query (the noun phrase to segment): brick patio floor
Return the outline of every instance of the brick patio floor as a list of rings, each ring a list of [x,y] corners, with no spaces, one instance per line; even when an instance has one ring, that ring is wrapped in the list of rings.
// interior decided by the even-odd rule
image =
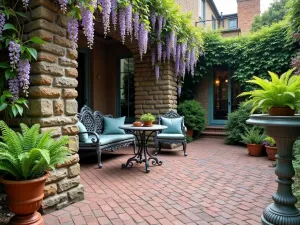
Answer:
[[[158,158],[164,161],[162,166],[151,166],[151,172],[146,175],[144,164],[128,169],[121,169],[121,165],[130,157],[131,149],[125,149],[111,155],[104,160],[102,169],[98,169],[95,161],[89,163],[81,161],[81,182],[85,188],[85,200],[58,211],[44,216],[46,225],[53,225],[60,224],[69,225],[73,224],[80,225],[87,224],[91,225],[98,224],[160,224],[164,225],[173,224],[179,225],[206,224],[216,225],[221,224],[249,224],[253,225],[260,224],[260,217],[264,208],[271,203],[271,196],[276,188],[274,168],[270,167],[271,163],[265,156],[257,158],[248,156],[245,148],[225,145],[221,139],[204,138],[188,145],[188,156],[184,157],[182,151],[176,151],[161,153]]]

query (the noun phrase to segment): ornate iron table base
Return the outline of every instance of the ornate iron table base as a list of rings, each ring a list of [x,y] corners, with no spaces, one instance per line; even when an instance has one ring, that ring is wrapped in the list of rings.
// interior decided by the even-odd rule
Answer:
[[[162,165],[162,161],[159,161],[157,157],[151,155],[148,150],[148,145],[147,145],[149,137],[156,131],[152,131],[149,135],[146,135],[146,131],[140,131],[136,131],[134,134],[136,136],[138,143],[138,150],[136,154],[132,157],[128,159],[126,164],[122,164],[122,168],[126,168],[131,167],[133,166],[133,162],[140,163],[145,163],[145,165],[146,173],[150,172],[150,163],[151,161],[152,165]],[[140,134],[138,135],[137,136],[137,132]]]

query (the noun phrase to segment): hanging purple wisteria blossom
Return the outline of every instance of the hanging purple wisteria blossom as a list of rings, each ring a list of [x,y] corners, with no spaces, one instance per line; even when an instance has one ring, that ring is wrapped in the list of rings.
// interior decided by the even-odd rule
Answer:
[[[180,63],[181,49],[181,45],[179,44],[177,44],[176,53],[175,69],[175,75],[178,76],[180,68]]]
[[[8,82],[9,90],[13,96],[12,100],[14,101],[18,100],[19,96],[19,89],[20,89],[19,85],[19,81],[17,77],[15,77],[8,80]]]
[[[162,54],[164,63],[165,63],[167,56],[166,48],[165,50],[164,48]]]
[[[126,8],[126,27],[127,35],[132,35],[133,28],[132,25],[132,21],[133,17],[132,12],[132,6],[130,3]]]
[[[170,35],[167,35],[166,40],[166,57],[168,61],[170,61],[171,53],[171,39]]]
[[[156,16],[155,12],[152,12],[150,16],[151,23],[153,31],[155,31],[156,23]]]
[[[20,45],[15,43],[14,41],[10,41],[9,44],[9,49],[8,47],[9,52],[10,64],[12,68],[16,68],[17,65],[19,61],[20,57]]]
[[[119,11],[119,19],[120,33],[123,45],[125,43],[126,27],[126,12],[125,8],[121,8]]]
[[[68,23],[68,30],[69,38],[72,42],[72,48],[75,49],[76,49],[77,44],[78,40],[78,31],[79,27],[78,20],[76,19],[70,19]]]
[[[81,5],[80,8],[81,13],[82,17],[82,22],[81,22],[83,27],[83,31],[87,39],[87,43],[89,48],[92,48],[94,41],[94,27],[93,14],[90,10],[85,8]],[[94,1],[92,1],[90,2],[93,7],[97,7],[96,6]]]
[[[144,24],[142,23],[140,24],[139,33],[139,37],[138,41],[140,56],[142,60],[143,53],[144,54],[148,53],[147,52],[148,42],[148,30],[146,29]]]
[[[186,65],[184,61],[184,60],[180,60],[180,70],[179,68],[180,72],[179,72],[184,79],[185,76]]]
[[[190,58],[191,56],[190,61],[190,67],[192,76],[194,76],[194,70],[196,62],[196,57],[195,48],[192,48],[191,53],[191,55]]]
[[[28,91],[30,82],[29,79],[30,67],[31,69],[30,64],[28,59],[23,59],[25,60],[20,60],[18,64],[18,70],[17,68],[18,74],[18,79],[20,87],[23,91],[25,94],[27,98],[28,96]]]
[[[111,0],[111,13],[112,23],[114,26],[114,30],[116,30],[117,24],[117,0]]]
[[[167,26],[166,25],[166,19],[167,18],[163,17],[163,27]]]
[[[182,42],[182,46],[181,44],[182,48],[181,52],[183,59],[186,55],[187,48],[187,44],[185,41],[183,44]]]
[[[192,51],[188,50],[186,54],[187,58],[186,56],[186,67],[188,71],[189,73],[191,69],[190,66],[190,62],[191,56],[190,52]]]
[[[139,14],[140,13],[136,12],[134,14],[134,33],[136,40],[138,40],[139,32]]]
[[[58,2],[60,6],[61,11],[64,13],[68,12],[67,11],[67,8],[68,0],[58,0]],[[30,0],[26,0],[25,1],[27,1],[27,5],[29,1]],[[24,4],[24,1],[23,1]]]
[[[28,6],[29,2],[29,0],[22,0],[23,6],[24,7],[26,8]]]
[[[182,88],[183,87],[179,85],[177,88],[178,96],[181,96]]]
[[[162,28],[163,24],[163,16],[159,15],[158,18],[158,27],[157,34],[159,41],[161,37]]]
[[[155,65],[155,76],[157,81],[158,81],[160,73],[160,69],[159,65]]]
[[[152,48],[151,51],[151,57],[152,67],[154,67],[156,62],[156,52],[155,48]]]
[[[111,4],[111,0],[98,0],[98,4],[100,4],[102,8],[102,19],[104,31],[104,36],[106,37],[107,34],[110,30],[110,17],[112,5]]]
[[[6,22],[5,14],[3,13],[1,13],[0,16],[0,39],[2,36],[2,34],[4,26]]]
[[[159,42],[157,44],[157,58],[160,63],[162,56],[162,44],[163,43]]]

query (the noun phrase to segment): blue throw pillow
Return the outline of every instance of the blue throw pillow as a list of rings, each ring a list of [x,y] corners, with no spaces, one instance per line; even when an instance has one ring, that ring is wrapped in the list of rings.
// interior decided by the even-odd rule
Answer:
[[[103,134],[125,134],[125,132],[124,130],[119,128],[119,126],[124,125],[125,121],[125,117],[116,118],[112,118],[104,117],[104,129]]]
[[[162,126],[163,124],[169,128],[163,130],[162,133],[167,134],[182,134],[182,125],[183,117],[177,118],[169,118],[161,117]]]
[[[79,134],[79,141],[82,142],[86,143],[88,140],[88,135],[87,133],[85,134]],[[78,123],[79,132],[87,132],[86,128],[79,120]]]

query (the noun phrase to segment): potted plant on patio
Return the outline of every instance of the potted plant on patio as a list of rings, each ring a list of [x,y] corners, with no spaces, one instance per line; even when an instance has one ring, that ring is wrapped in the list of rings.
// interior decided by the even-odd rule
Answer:
[[[187,135],[192,138],[194,135],[194,131],[201,132],[205,129],[205,111],[199,102],[198,102],[194,100],[188,100],[178,105],[178,113],[183,116],[184,116],[184,121],[187,128]]]
[[[69,142],[69,138],[65,136],[55,141],[51,136],[51,131],[40,134],[40,125],[36,124],[30,128],[24,124],[20,124],[21,129],[21,133],[18,133],[9,128],[3,121],[0,121],[0,129],[2,133],[0,145],[0,170],[1,178],[0,180],[5,186],[7,197],[7,202],[9,209],[16,215],[10,219],[10,224],[24,224],[28,225],[33,224],[44,224],[41,215],[37,211],[40,207],[42,203],[44,195],[44,188],[45,182],[49,174],[47,171],[55,169],[55,165],[63,162],[69,152],[68,148],[64,146]]]
[[[271,137],[267,136],[264,141],[264,142],[266,149],[269,161],[270,160],[271,160],[275,161],[276,159],[277,149],[275,140]]]
[[[254,156],[261,156],[264,148],[263,142],[265,138],[265,137],[257,127],[251,127],[253,128],[249,129],[247,127],[245,135],[241,135],[242,139],[245,144],[247,144],[248,152],[249,155]]]
[[[246,81],[249,83],[260,85],[260,89],[258,89],[240,94],[239,96],[249,96],[250,99],[244,104],[252,104],[253,107],[251,113],[253,113],[257,109],[261,109],[263,113],[268,111],[270,116],[294,116],[296,110],[300,110],[300,76],[296,75],[292,75],[295,68],[289,70],[285,73],[280,76],[272,72],[268,72],[271,78],[271,81],[262,79],[258,77],[254,76],[252,80]]]
[[[148,114],[143,114],[140,118],[140,119],[144,124],[145,127],[152,127],[153,125],[154,120],[155,122],[155,117],[150,113],[146,113]]]

